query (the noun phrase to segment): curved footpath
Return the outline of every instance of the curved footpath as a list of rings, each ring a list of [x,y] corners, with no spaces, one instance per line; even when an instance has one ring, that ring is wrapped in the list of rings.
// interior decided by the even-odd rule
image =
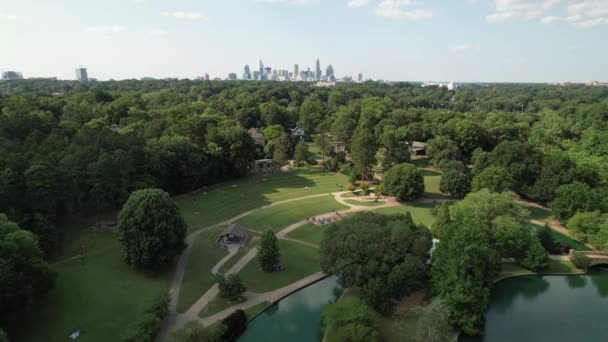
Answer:
[[[169,293],[170,297],[169,314],[165,319],[156,338],[157,342],[165,341],[169,336],[171,332],[180,328],[189,321],[198,321],[207,326],[219,321],[237,309],[247,309],[265,301],[273,303],[296,291],[320,280],[326,276],[319,272],[279,289],[264,293],[257,293],[249,292],[245,293],[245,301],[203,319],[198,316],[199,312],[212,300],[219,294],[217,283],[210,288],[184,313],[177,313],[176,308],[186,267],[195,241],[201,233],[216,227],[233,223],[246,216],[263,209],[295,201],[327,196],[327,194],[319,194],[289,199],[276,202],[247,211],[215,225],[202,228],[189,234],[186,239],[187,247],[179,258]],[[337,212],[343,215],[354,212],[375,210],[381,208],[401,205],[393,198],[386,198],[383,205],[372,207],[360,205],[355,205],[345,202],[341,195],[349,191],[331,193],[337,202],[350,208]],[[286,235],[309,222],[304,220],[288,226],[277,233],[277,238],[287,240],[317,248],[318,246],[302,241],[285,237]],[[257,248],[252,248],[225,274],[234,274],[240,272],[257,254]],[[216,274],[221,266],[236,254],[239,248],[235,248],[212,268],[212,273]],[[322,218],[335,217],[335,213],[331,212],[317,217]]]

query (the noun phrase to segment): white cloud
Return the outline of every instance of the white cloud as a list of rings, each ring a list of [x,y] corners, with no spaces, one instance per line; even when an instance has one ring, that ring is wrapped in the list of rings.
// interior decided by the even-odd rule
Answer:
[[[371,1],[372,0],[351,0],[348,2],[348,6],[351,7],[360,7],[368,5]]]
[[[494,12],[486,16],[486,21],[490,23],[524,21],[537,21],[542,24],[554,24],[564,21],[580,28],[588,28],[604,24],[608,24],[608,0],[493,0]]]
[[[89,33],[113,34],[124,32],[124,27],[115,25],[116,26],[97,26],[89,27],[85,28],[84,32]]]
[[[172,12],[164,11],[166,12],[161,12],[161,16],[166,17],[172,17],[178,19],[182,19],[196,21],[201,20],[205,21],[209,19],[207,16],[199,12],[192,12],[176,11]]]
[[[551,25],[552,24],[557,24],[561,22],[562,18],[558,16],[547,16],[543,18],[542,18],[540,22],[543,24]]]
[[[412,2],[411,0],[382,0],[376,7],[375,11],[376,15],[393,19],[415,20],[419,20],[428,18],[433,17],[434,14],[432,10],[419,8],[415,9],[411,8]]]
[[[24,21],[27,19],[23,16],[22,16],[10,13],[0,13],[0,20],[19,21]]]
[[[261,3],[275,4],[294,5],[307,5],[317,3],[319,3],[319,0],[256,0],[256,2]]]

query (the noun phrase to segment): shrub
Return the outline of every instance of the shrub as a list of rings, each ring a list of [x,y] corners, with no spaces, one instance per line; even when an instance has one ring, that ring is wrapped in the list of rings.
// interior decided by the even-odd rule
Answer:
[[[586,255],[579,253],[574,253],[570,258],[574,265],[578,268],[582,270],[587,270],[591,264],[591,260]]]
[[[258,259],[260,263],[262,269],[266,272],[272,272],[276,271],[280,263],[280,253],[277,242],[277,239],[273,231],[269,230],[263,233],[260,239],[258,246]]]
[[[223,324],[216,324],[206,327],[197,321],[191,321],[186,323],[184,327],[174,332],[169,339],[170,342],[222,342],[226,329]]]
[[[222,323],[226,328],[224,333],[222,337],[222,341],[236,341],[240,335],[244,332],[247,326],[247,317],[244,311],[239,309],[235,311],[231,314],[222,320]]]
[[[221,276],[218,277],[219,293],[219,297],[235,302],[242,300],[242,294],[247,290],[243,284],[238,275],[232,274],[227,277]]]
[[[126,342],[132,342],[153,341],[160,329],[162,321],[167,315],[169,311],[168,307],[170,300],[168,294],[165,294],[154,301],[153,305],[142,314],[137,321],[133,322],[122,336],[121,341]]]
[[[347,186],[347,190],[352,192],[354,193],[357,188],[354,184],[350,184]]]

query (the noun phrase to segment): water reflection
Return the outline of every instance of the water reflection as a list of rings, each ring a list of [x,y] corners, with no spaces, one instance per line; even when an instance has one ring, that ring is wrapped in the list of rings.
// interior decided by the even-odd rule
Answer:
[[[584,288],[588,283],[587,277],[583,276],[569,276],[565,278],[567,282],[569,287],[573,289],[582,288]]]
[[[331,277],[312,285],[289,296],[271,307],[252,321],[244,334],[239,340],[240,342],[277,341],[287,341],[291,342],[306,341],[320,341],[322,337],[321,318],[323,308],[328,304],[335,301],[342,292],[341,288],[337,283],[335,277]]]

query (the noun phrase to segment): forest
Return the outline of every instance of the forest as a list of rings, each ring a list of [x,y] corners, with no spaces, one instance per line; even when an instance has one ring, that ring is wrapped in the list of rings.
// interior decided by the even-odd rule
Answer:
[[[463,198],[470,192],[486,188],[493,192],[512,191],[522,198],[551,207],[559,220],[573,227],[573,234],[601,249],[608,250],[608,87],[561,87],[537,84],[467,84],[455,91],[409,83],[386,83],[341,84],[333,88],[317,88],[305,83],[167,80],[149,81],[113,81],[90,83],[42,80],[25,80],[0,83],[0,204],[1,288],[0,317],[34,301],[53,285],[54,275],[44,265],[61,253],[62,242],[71,234],[58,228],[76,216],[95,216],[98,225],[111,224],[129,195],[136,190],[156,187],[176,196],[209,185],[248,175],[252,160],[269,157],[280,164],[298,154],[298,139],[291,135],[291,129],[301,127],[327,157],[325,167],[348,174],[351,180],[372,178],[374,174],[409,160],[408,144],[425,141],[431,166],[442,172],[441,191],[455,198]],[[264,151],[257,151],[248,129],[260,128],[268,140]],[[27,277],[17,271],[26,265],[32,270]],[[36,284],[33,289],[22,286],[31,283]]]

